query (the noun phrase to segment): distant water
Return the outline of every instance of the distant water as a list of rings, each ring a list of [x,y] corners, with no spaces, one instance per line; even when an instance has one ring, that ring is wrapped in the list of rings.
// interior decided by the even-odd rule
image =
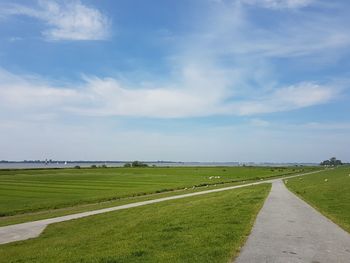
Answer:
[[[103,163],[89,163],[71,162],[66,164],[64,163],[46,163],[48,164],[42,163],[37,163],[19,162],[9,163],[11,162],[7,163],[0,163],[0,169],[26,169],[47,168],[71,168],[76,166],[85,167],[89,167],[93,165],[99,166],[105,164]],[[109,167],[120,167],[124,165],[124,163],[110,163],[106,164]]]
[[[94,163],[94,162],[89,163],[83,162],[69,162],[66,164],[62,162],[56,163],[39,163],[17,162],[9,162],[7,163],[0,163],[0,169],[25,169],[48,168],[71,168],[76,166],[85,167],[89,167],[93,165],[100,166],[105,164],[108,167],[122,167],[126,162],[106,162],[108,163],[98,162]],[[160,167],[170,166],[170,167],[193,166],[208,166],[206,167],[215,166],[238,166],[243,165],[243,163],[233,162],[145,162],[150,166],[154,165]],[[266,166],[289,166],[298,165],[295,163],[245,163],[245,165]],[[317,165],[312,163],[303,163],[302,165],[308,166]]]
[[[0,169],[25,169],[48,168],[71,168],[76,166],[85,167],[90,167],[94,165],[98,166],[105,165],[108,167],[120,167],[124,166],[125,162],[106,162],[108,163],[98,162],[94,163],[94,162],[89,163],[83,162],[69,162],[66,164],[61,162],[57,163],[39,163],[17,162],[10,162],[8,163],[0,163]],[[238,163],[228,163],[230,162],[225,163],[203,162],[147,162],[146,163],[151,166],[153,165],[161,167],[169,166],[173,167],[190,166],[238,166]]]

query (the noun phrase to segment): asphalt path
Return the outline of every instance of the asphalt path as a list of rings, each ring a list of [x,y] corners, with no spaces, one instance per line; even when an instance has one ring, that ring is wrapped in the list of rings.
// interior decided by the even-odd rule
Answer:
[[[237,263],[325,263],[350,263],[350,234],[342,229],[299,198],[287,189],[281,179],[273,182],[271,191],[261,210],[258,215],[254,226],[250,235],[239,256],[235,261]]]

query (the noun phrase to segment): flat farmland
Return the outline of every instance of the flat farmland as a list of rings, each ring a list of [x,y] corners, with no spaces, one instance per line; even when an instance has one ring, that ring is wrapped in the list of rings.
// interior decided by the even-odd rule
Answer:
[[[18,170],[0,170],[0,213],[1,217],[31,212],[75,206],[81,204],[95,203],[129,197],[169,191],[199,186],[259,179],[287,175],[311,170],[316,168],[284,167],[174,167],[170,168],[120,168],[74,169]]]

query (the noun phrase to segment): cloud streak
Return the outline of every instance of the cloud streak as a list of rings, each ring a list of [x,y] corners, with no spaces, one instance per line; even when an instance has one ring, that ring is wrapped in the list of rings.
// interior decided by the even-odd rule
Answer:
[[[157,76],[147,85],[137,83],[133,85],[127,84],[117,78],[101,78],[97,76],[84,77],[78,87],[72,84],[61,87],[53,85],[39,77],[18,76],[4,70],[0,75],[0,91],[2,107],[32,109],[92,116],[128,116],[158,118],[182,118],[221,115],[246,116],[294,110],[326,103],[336,99],[340,91],[339,87],[326,82],[320,83],[307,79],[288,84],[279,84],[278,75],[271,66],[271,59],[278,58],[302,57],[321,52],[336,52],[349,43],[348,30],[343,28],[339,22],[332,22],[331,27],[327,26],[330,21],[318,15],[298,21],[291,25],[288,18],[282,28],[273,26],[267,29],[250,21],[248,12],[238,0],[233,3],[218,2],[209,17],[199,23],[206,26],[175,44],[177,50],[170,61],[172,70],[165,83],[159,83]],[[85,30],[100,31],[90,24],[104,24],[99,22],[102,15],[97,11],[83,5],[78,1],[58,3],[53,1],[40,1],[41,10],[36,10],[23,6],[11,5],[13,14],[23,14],[35,17],[41,17],[55,27],[44,34],[54,39],[64,39],[71,35],[79,39],[84,39],[80,34],[85,35]],[[311,1],[263,1],[260,3],[279,4],[294,7],[303,5]],[[85,21],[80,16],[88,17]]]
[[[159,87],[148,87],[134,88],[126,86],[115,78],[99,78],[95,77],[85,78],[85,82],[77,89],[72,87],[56,87],[37,79],[29,77],[25,78],[16,76],[10,73],[2,71],[0,75],[0,107],[15,110],[36,111],[40,113],[43,109],[47,112],[73,113],[78,115],[99,116],[126,116],[160,118],[175,118],[196,117],[216,115],[252,115],[299,109],[328,102],[336,97],[337,93],[334,87],[315,84],[306,82],[283,88],[272,90],[256,97],[242,100],[233,96],[230,100],[226,99],[229,92],[228,88],[214,89],[209,92],[200,92],[200,90],[210,89],[213,85],[221,83],[213,81],[214,77],[208,76],[208,87],[186,86],[193,80],[188,80],[188,76],[184,76],[183,86]]]
[[[308,82],[304,82],[298,84],[278,89],[269,94],[254,100],[242,102],[232,106],[237,109],[239,115],[250,115],[294,110],[326,103],[337,97],[339,94],[339,89],[331,86],[324,86]]]
[[[56,41],[63,40],[104,40],[108,38],[110,33],[109,32],[110,22],[108,18],[97,9],[84,5],[78,0],[58,2],[53,0],[39,0],[37,7],[30,7],[25,5],[13,4],[2,5],[0,13],[4,16],[22,15],[32,17],[42,21],[49,27],[41,33],[48,40]]]
[[[313,0],[241,0],[241,2],[251,5],[257,5],[265,8],[276,9],[296,9],[306,7],[317,1]]]
[[[323,12],[312,12],[305,10],[300,10],[297,12],[292,12],[286,11],[282,18],[274,9],[268,10],[269,19],[255,19],[251,17],[252,14],[241,1],[215,3],[216,8],[211,17],[206,23],[214,25],[197,36],[197,41],[201,46],[206,45],[207,48],[218,55],[235,57],[242,56],[255,59],[292,58],[299,58],[307,56],[324,56],[325,53],[339,52],[343,49],[347,49],[350,44],[350,29],[346,26],[349,22],[348,17],[336,8],[331,10],[337,12],[339,16],[335,18],[332,16],[325,16]],[[286,3],[289,1],[252,1],[246,0],[253,4],[280,3]],[[300,1],[301,2],[305,3],[308,1]]]

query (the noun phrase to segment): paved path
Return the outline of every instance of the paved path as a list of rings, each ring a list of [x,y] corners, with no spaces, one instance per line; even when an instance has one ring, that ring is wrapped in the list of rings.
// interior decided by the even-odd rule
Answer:
[[[235,263],[299,263],[303,262],[312,263],[350,263],[350,234],[345,231],[322,215],[288,190],[280,179],[273,183],[271,192],[258,216],[254,226],[250,235],[238,258],[236,259]]]
[[[221,188],[180,195],[173,196],[151,200],[133,203],[114,207],[97,210],[74,214],[70,215],[47,219],[13,225],[8,226],[0,227],[0,244],[10,243],[11,242],[23,240],[36,237],[40,235],[41,233],[49,224],[56,223],[89,216],[108,212],[126,209],[141,206],[165,201],[178,199],[200,195],[230,190],[264,183],[270,183],[274,182],[280,179],[273,179],[269,180],[265,180],[257,182],[234,186]],[[288,178],[305,175],[313,173],[320,172],[321,171],[312,172],[290,176],[284,178]]]

